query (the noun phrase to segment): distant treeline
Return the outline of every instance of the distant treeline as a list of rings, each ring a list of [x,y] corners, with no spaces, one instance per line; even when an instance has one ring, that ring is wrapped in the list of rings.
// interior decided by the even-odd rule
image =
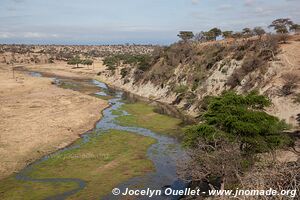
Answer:
[[[230,30],[226,30],[222,31],[221,29],[216,27],[211,29],[208,31],[202,31],[198,33],[195,34],[191,31],[180,31],[178,35],[179,39],[180,37],[184,42],[191,40],[206,42],[204,41],[211,41],[215,40],[219,37],[221,36],[224,38],[248,38],[253,36],[257,36],[260,37],[265,34],[266,34],[266,32],[263,28],[258,26],[258,27],[251,28],[253,29],[247,27],[243,29],[243,30],[239,32],[235,32]],[[300,30],[300,25],[293,22],[291,19],[287,18],[280,18],[282,19],[277,19],[272,22],[269,26],[269,28],[273,29],[279,34],[286,34],[290,32],[299,32]]]

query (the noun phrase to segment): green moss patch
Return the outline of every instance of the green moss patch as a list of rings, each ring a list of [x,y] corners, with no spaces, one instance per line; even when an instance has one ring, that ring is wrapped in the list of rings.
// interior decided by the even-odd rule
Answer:
[[[115,130],[111,130],[99,136],[94,135],[89,143],[81,144],[81,148],[66,151],[56,156],[53,156],[46,161],[38,165],[34,166],[34,170],[28,176],[36,178],[77,178],[87,181],[87,186],[83,190],[68,199],[97,199],[110,193],[111,189],[123,182],[133,177],[142,175],[146,173],[154,170],[153,163],[147,159],[147,150],[151,145],[155,143],[154,139],[134,134],[129,132]],[[74,183],[62,183],[58,184],[50,183],[37,183],[16,181],[13,176],[0,181],[0,192],[2,199],[18,199],[20,195],[20,199],[41,199],[73,189],[78,186]],[[11,198],[15,196],[17,198]]]
[[[135,103],[131,104],[124,104],[120,109],[127,111],[130,115],[126,116],[121,116],[116,119],[119,124],[125,126],[137,126],[149,129],[155,132],[167,134],[172,135],[176,135],[180,133],[181,129],[179,125],[181,122],[181,120],[176,118],[165,115],[159,114],[155,112],[154,111],[154,107],[145,103]]]

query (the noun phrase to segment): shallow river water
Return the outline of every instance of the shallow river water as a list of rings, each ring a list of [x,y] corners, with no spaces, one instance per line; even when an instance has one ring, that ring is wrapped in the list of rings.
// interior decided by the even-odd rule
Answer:
[[[123,192],[124,192],[126,188],[131,188],[138,185],[140,189],[146,189],[148,188],[152,190],[156,189],[158,190],[162,190],[166,188],[179,189],[183,189],[186,187],[186,183],[180,180],[177,174],[178,159],[182,159],[185,157],[185,153],[176,139],[168,136],[159,134],[147,129],[139,127],[131,127],[121,126],[117,124],[115,118],[121,115],[112,115],[112,111],[120,110],[120,108],[124,103],[121,91],[116,91],[110,88],[105,84],[95,80],[93,80],[89,83],[100,88],[96,95],[104,96],[109,94],[112,98],[109,101],[110,106],[103,111],[103,116],[94,129],[82,135],[83,143],[89,142],[90,134],[91,133],[96,131],[98,135],[107,130],[113,129],[131,132],[156,139],[158,141],[148,149],[147,156],[155,164],[155,171],[142,176],[133,178],[116,186],[118,188]],[[46,161],[50,157],[48,155],[30,165],[19,172],[16,176],[18,180],[35,182],[58,183],[72,182],[77,183],[78,187],[72,190],[46,198],[48,200],[52,199],[59,200],[66,199],[70,196],[75,194],[81,190],[84,189],[87,183],[83,180],[74,178],[50,178],[44,179],[32,178],[26,174],[34,170],[34,166]],[[167,199],[175,200],[181,198],[178,196],[163,196],[155,196],[150,199],[154,200]],[[75,148],[82,148],[77,143],[54,153],[54,155],[58,155],[63,152]],[[111,200],[120,199],[120,196],[114,196],[113,194],[109,194],[103,199]],[[31,72],[31,76],[41,76],[41,74]],[[149,199],[149,197],[144,197],[140,196],[136,199]],[[56,78],[54,83],[58,83],[62,80]],[[122,111],[122,115],[130,115],[126,112]]]

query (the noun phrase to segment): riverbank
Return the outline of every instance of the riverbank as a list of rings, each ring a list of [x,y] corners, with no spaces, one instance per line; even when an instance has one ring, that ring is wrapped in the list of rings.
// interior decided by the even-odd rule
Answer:
[[[88,66],[81,66],[81,64],[78,68],[61,61],[62,62],[58,62],[51,64],[39,64],[19,65],[22,66],[26,69],[31,71],[35,71],[48,74],[57,77],[82,78],[80,79],[85,78],[85,79],[90,78],[90,79],[94,78],[97,74],[97,73],[105,70],[106,68],[102,63],[101,61],[95,61],[94,66],[86,67]]]
[[[174,131],[180,120],[166,116],[164,117],[160,114],[155,114],[153,106],[143,104],[142,109],[140,103],[126,104],[128,100],[122,99],[122,92],[116,91],[97,81],[91,81],[88,83],[97,85],[102,90],[101,94],[109,93],[114,97],[108,101],[111,106],[104,110],[102,119],[97,124],[93,130],[86,133],[72,145],[43,158],[33,163],[19,172],[0,181],[0,193],[3,199],[40,199],[51,198],[56,199],[61,198],[80,199],[84,198],[95,199],[109,195],[111,190],[116,186],[122,189],[126,186],[148,186],[161,188],[166,185],[171,185],[178,182],[178,177],[176,173],[177,159],[184,155],[178,142],[172,137],[164,136],[151,131],[155,125],[162,127],[161,131],[167,134]],[[56,81],[60,87],[70,86],[77,91],[80,88],[84,89],[87,86],[83,79],[73,79],[57,78]],[[151,130],[140,127],[134,120],[145,114],[151,123],[147,125]],[[128,116],[133,115],[128,122],[129,127],[118,125],[118,118],[124,115]],[[167,121],[171,123],[167,126],[162,125]],[[106,198],[111,200],[111,195]],[[126,106],[121,105],[128,105],[130,109]],[[141,112],[143,110],[148,112]]]
[[[153,164],[146,156],[147,149],[156,142],[154,139],[129,132],[114,130],[110,130],[105,132],[94,132],[89,135],[90,142],[85,143],[83,139],[76,141],[75,145],[80,145],[80,148],[69,149],[59,154],[50,155],[47,160],[33,166],[31,170],[26,175],[37,181],[22,181],[15,179],[13,175],[0,181],[0,193],[3,200],[41,199],[45,199],[78,188],[77,184],[71,181],[67,182],[59,181],[60,179],[69,178],[75,178],[86,183],[71,199],[98,199],[110,193],[112,188],[121,183],[133,177],[140,176],[148,172],[152,172],[154,168]],[[46,181],[47,179],[53,181]]]
[[[0,155],[1,159],[0,168],[0,179],[1,179],[21,169],[28,164],[41,157],[69,145],[79,138],[79,135],[93,128],[95,124],[101,117],[101,111],[109,105],[105,101],[74,91],[63,89],[51,84],[52,80],[48,78],[41,78],[31,77],[27,74],[15,71],[14,78],[10,67],[6,66],[0,66],[0,102],[1,106],[0,113]]]

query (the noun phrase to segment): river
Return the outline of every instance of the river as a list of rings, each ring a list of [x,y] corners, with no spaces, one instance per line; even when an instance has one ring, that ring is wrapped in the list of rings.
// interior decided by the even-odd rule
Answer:
[[[58,155],[65,151],[76,148],[81,148],[81,145],[90,141],[90,132],[97,131],[98,135],[105,131],[113,129],[116,130],[127,131],[149,137],[154,138],[157,142],[150,147],[147,152],[148,159],[149,159],[154,163],[155,171],[141,176],[130,179],[115,187],[119,188],[123,193],[126,188],[130,188],[139,185],[139,189],[148,189],[146,188],[162,190],[166,188],[179,189],[183,189],[186,187],[186,183],[181,180],[177,174],[178,160],[186,157],[185,153],[176,138],[170,136],[159,134],[147,129],[140,127],[128,127],[119,125],[115,120],[117,116],[112,114],[113,111],[121,110],[119,109],[124,103],[124,97],[123,92],[111,88],[105,84],[96,80],[91,80],[87,83],[99,88],[99,91],[93,94],[100,96],[106,96],[108,95],[113,97],[108,100],[110,106],[103,111],[103,116],[92,131],[89,131],[81,136],[84,143],[77,143],[60,150],[51,155],[46,156],[23,169],[16,175],[16,179],[22,181],[49,183],[61,183],[72,182],[77,184],[77,188],[45,198],[49,200],[53,199],[58,200],[63,200],[79,192],[86,187],[87,184],[85,180],[74,178],[31,178],[28,174],[34,170],[34,166],[41,164],[43,162],[47,162],[50,156]],[[157,200],[169,199],[176,200],[181,198],[178,196],[155,196],[150,199]],[[113,194],[109,194],[103,199],[111,200],[120,199],[120,196],[114,196]],[[53,78],[55,83],[59,85],[63,83],[64,80],[60,78]],[[35,72],[29,72],[33,76],[40,77],[42,74]],[[122,111],[121,115],[130,115],[126,111]],[[139,196],[138,199],[149,199],[149,197],[143,197]],[[76,78],[71,81],[76,83]]]

